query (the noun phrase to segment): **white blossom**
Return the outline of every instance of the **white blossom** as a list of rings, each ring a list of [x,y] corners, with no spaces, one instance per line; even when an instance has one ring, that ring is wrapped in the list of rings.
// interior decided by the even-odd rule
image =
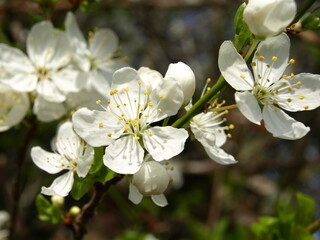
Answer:
[[[232,155],[228,154],[221,148],[225,143],[227,139],[227,135],[225,132],[226,129],[232,129],[234,125],[224,127],[220,125],[225,121],[220,117],[226,113],[224,110],[222,113],[209,112],[205,113],[201,113],[192,118],[190,125],[191,129],[194,134],[196,139],[202,144],[206,152],[210,158],[220,164],[226,165],[227,164],[233,164],[237,162]]]
[[[253,34],[260,38],[272,37],[281,32],[284,28],[288,26],[294,18],[296,11],[296,4],[294,0],[249,0],[249,1],[244,11],[243,16],[244,20]]]
[[[27,113],[29,109],[29,99],[26,93],[20,93],[13,90],[9,87],[5,85],[0,83],[0,132],[6,131],[15,125],[21,122]]]
[[[42,187],[41,192],[43,194],[52,196],[56,195],[62,197],[64,197],[68,195],[72,188],[74,180],[74,173],[76,172],[79,177],[86,177],[93,162],[93,148],[85,146],[83,141],[79,138],[73,130],[71,122],[65,122],[59,127],[56,139],[53,143],[54,153],[48,152],[37,146],[31,149],[31,156],[34,163],[43,170],[51,174],[54,174],[67,169],[68,171],[54,180],[50,187]]]
[[[89,32],[89,38],[87,42],[80,30],[75,17],[71,12],[68,12],[65,22],[66,33],[72,48],[74,52],[73,56],[73,60],[75,63],[81,70],[79,78],[86,82],[86,86],[88,90],[94,89],[103,96],[109,91],[112,78],[114,71],[124,66],[124,61],[120,59],[115,55],[118,48],[118,39],[115,33],[110,29],[97,29],[93,32]]]
[[[151,128],[150,124],[161,120],[169,116],[175,115],[181,106],[183,101],[183,94],[180,86],[174,78],[164,78],[153,91],[149,92],[145,83],[141,80],[137,71],[128,67],[126,67],[114,72],[108,104],[104,111],[92,111],[86,108],[79,109],[73,116],[73,122],[75,130],[86,142],[95,147],[108,145],[105,150],[104,163],[107,167],[118,173],[125,174],[133,174],[139,170],[144,158],[145,149],[151,155],[154,160],[159,161],[167,160],[181,153],[188,135],[187,131],[183,129],[177,129],[169,126],[163,127],[156,126]],[[96,101],[102,105],[101,101]]]
[[[66,100],[66,94],[70,92],[75,92],[82,88],[81,82],[77,81],[77,76],[78,72],[70,68],[66,68],[71,58],[71,50],[67,40],[66,36],[63,32],[55,30],[51,23],[52,22],[44,21],[33,26],[27,38],[27,50],[28,56],[18,49],[8,46],[4,44],[0,44],[0,64],[8,74],[2,81],[11,87],[15,90],[21,92],[29,92],[36,91],[37,95],[50,102],[62,102]]]
[[[293,112],[316,109],[320,104],[320,76],[315,74],[303,73],[297,75],[291,74],[288,76],[283,74],[288,65],[296,62],[292,59],[289,60],[290,39],[284,33],[275,37],[269,38],[259,44],[251,64],[254,73],[252,74],[241,55],[237,51],[231,41],[225,41],[220,48],[218,64],[221,72],[228,83],[236,90],[235,97],[238,108],[245,117],[252,122],[259,125],[263,118],[267,130],[273,134],[273,136],[285,139],[298,139],[304,136],[310,129],[301,123],[288,116],[282,109]]]
[[[133,203],[137,204],[141,202],[143,196],[151,196],[151,198],[156,205],[163,207],[168,204],[166,199],[163,193],[167,188],[170,181],[170,178],[165,167],[163,167],[160,163],[150,160],[152,161],[146,161],[142,164],[140,169],[132,177],[129,187],[129,198]]]

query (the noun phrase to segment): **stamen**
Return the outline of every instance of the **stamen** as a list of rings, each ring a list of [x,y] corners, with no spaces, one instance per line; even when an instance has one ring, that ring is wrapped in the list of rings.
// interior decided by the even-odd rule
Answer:
[[[99,127],[104,127],[104,125],[101,121],[99,124]]]
[[[305,98],[302,94],[300,97],[299,95],[299,99],[302,100]]]
[[[309,106],[304,106],[305,111],[306,110],[309,109]]]
[[[275,56],[273,56],[272,59],[272,61],[277,61],[279,59]]]
[[[97,100],[96,103],[96,104],[100,104],[101,102],[101,100]]]
[[[290,59],[289,62],[290,64],[294,64],[295,62],[295,60],[294,59]]]

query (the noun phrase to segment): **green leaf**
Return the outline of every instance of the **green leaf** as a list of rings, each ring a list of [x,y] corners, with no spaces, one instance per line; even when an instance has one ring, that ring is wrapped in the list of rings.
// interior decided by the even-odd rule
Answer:
[[[75,180],[71,191],[71,196],[76,200],[78,200],[82,198],[88,191],[93,185],[95,181],[95,180],[89,177],[83,178],[81,178],[77,176],[75,176]]]
[[[243,13],[246,6],[246,3],[242,3],[244,4],[241,4],[237,10],[236,14],[234,18],[234,32],[235,34],[239,34],[241,29],[242,29],[244,23],[243,18]]]
[[[319,30],[320,28],[320,7],[318,7],[306,17],[302,20],[302,25],[305,30]]]
[[[104,182],[110,181],[112,179],[116,176],[117,176],[117,173],[116,173],[109,169],[105,166],[104,165],[100,168],[99,172],[96,173],[94,177],[99,181]]]
[[[297,224],[302,226],[305,227],[312,223],[313,222],[315,218],[316,206],[315,202],[312,198],[301,193],[297,193],[296,197],[298,202],[296,209],[295,220],[295,221]]]
[[[51,220],[51,205],[50,201],[46,199],[43,195],[39,194],[38,194],[35,201],[36,207],[38,211],[38,217],[41,221],[50,222]]]
[[[103,165],[103,156],[105,151],[105,147],[95,147],[94,150],[94,159],[93,164],[89,172],[90,174],[94,174],[100,170],[100,169]]]
[[[234,21],[234,27],[235,37],[234,35],[235,41],[235,47],[239,50],[240,50],[244,47],[252,42],[253,42],[253,38],[252,34],[249,29],[246,23],[244,22],[243,17],[243,13],[246,6],[246,5],[244,2],[238,9],[235,16]]]
[[[41,194],[38,194],[36,198],[35,202],[38,212],[38,218],[42,221],[49,222],[53,224],[57,224],[62,222],[63,218],[63,213],[61,207],[55,204],[53,204]]]

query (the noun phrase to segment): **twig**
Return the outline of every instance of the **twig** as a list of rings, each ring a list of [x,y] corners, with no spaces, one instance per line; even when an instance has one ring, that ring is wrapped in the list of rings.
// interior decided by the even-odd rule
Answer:
[[[317,220],[309,225],[309,226],[306,227],[306,230],[312,234],[316,232],[320,229],[320,219]]]
[[[9,230],[9,235],[8,239],[11,240],[14,238],[14,232],[15,234],[19,205],[20,200],[22,191],[21,187],[21,183],[23,175],[23,167],[28,149],[29,144],[35,133],[36,132],[37,124],[36,120],[33,117],[30,122],[31,122],[31,125],[28,130],[26,135],[25,140],[19,151],[18,157],[17,160],[17,174],[14,180],[12,188],[12,205],[10,221]]]
[[[85,204],[80,214],[72,224],[71,226],[70,226],[73,232],[74,236],[74,240],[82,240],[82,239],[87,232],[87,226],[86,226],[89,221],[96,213],[96,211],[101,202],[102,201],[105,194],[111,185],[115,184],[122,179],[124,175],[118,175],[118,176],[114,178],[110,181],[105,183],[97,182],[94,185],[94,192],[90,200],[87,204]]]

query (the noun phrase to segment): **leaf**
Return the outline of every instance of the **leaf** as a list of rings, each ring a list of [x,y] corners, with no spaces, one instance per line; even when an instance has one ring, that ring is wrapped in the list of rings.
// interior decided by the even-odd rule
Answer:
[[[236,46],[237,50],[241,50],[244,47],[249,44],[253,41],[253,37],[246,23],[244,22],[243,17],[243,13],[246,6],[246,5],[244,2],[238,9],[235,16],[234,21],[234,27],[235,37],[234,35],[235,41],[235,48]]]
[[[89,177],[83,178],[81,178],[77,176],[75,176],[75,180],[71,191],[71,195],[75,200],[79,200],[80,199],[86,194],[93,185],[95,181],[95,180]]]
[[[103,166],[103,156],[105,152],[105,147],[95,147],[94,150],[94,159],[93,164],[89,172],[90,174],[94,174],[100,170],[101,166]]]
[[[50,222],[51,220],[51,206],[52,206],[49,200],[46,199],[43,195],[39,194],[38,194],[35,201],[36,207],[38,211],[38,217],[41,221]]]
[[[310,197],[301,193],[297,193],[296,197],[298,202],[296,209],[295,220],[296,223],[301,226],[305,227],[312,223],[313,222],[315,218],[316,206],[314,199],[313,199]]]
[[[301,24],[302,24],[303,29],[308,30],[319,30],[320,28],[320,7],[317,8],[311,12],[308,16],[303,19]]]
[[[100,169],[100,170],[95,176],[96,180],[103,182],[105,182],[109,181],[115,177],[116,175],[117,177],[117,173],[116,173],[109,169],[105,166],[103,165]]]

